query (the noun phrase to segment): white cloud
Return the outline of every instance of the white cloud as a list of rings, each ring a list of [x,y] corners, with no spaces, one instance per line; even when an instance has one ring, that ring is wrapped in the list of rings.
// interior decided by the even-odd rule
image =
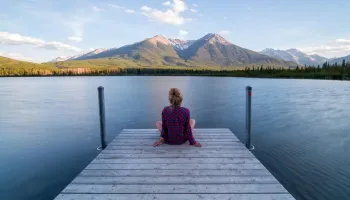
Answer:
[[[143,11],[147,12],[152,10],[150,7],[146,6],[142,6],[140,9]]]
[[[130,14],[132,13],[135,13],[135,10],[130,9],[127,9],[123,11]]]
[[[167,1],[162,3],[164,6],[170,6],[171,4],[171,2],[170,1]]]
[[[350,44],[350,39],[336,39],[336,43]]]
[[[348,55],[350,54],[350,40],[346,39],[336,39],[325,44],[308,46],[306,47],[298,48],[302,51],[308,54],[318,54],[322,55],[326,57],[339,57],[343,56]]]
[[[222,35],[226,35],[230,34],[230,31],[226,30],[223,30],[218,33]]]
[[[108,4],[108,6],[118,9],[126,9],[124,7],[112,4]]]
[[[226,16],[222,19],[227,20],[228,18]]]
[[[196,13],[199,11],[195,9],[190,9],[191,12]]]
[[[196,4],[191,4],[195,7],[198,7],[198,5]]]
[[[199,17],[203,17],[204,15],[201,13],[198,14]]]
[[[33,62],[35,60],[31,57],[25,56],[21,54],[17,53],[5,52],[0,52],[0,56],[4,56],[5,57],[14,59],[18,60],[25,61]]]
[[[19,34],[16,33],[0,32],[0,44],[11,45],[32,45],[39,48],[51,49],[60,50],[66,50],[70,51],[77,52],[81,51],[81,49],[70,45],[59,42],[53,41],[54,42],[45,41],[40,39],[27,36],[23,36]]]
[[[83,39],[83,38],[75,36],[70,36],[72,37],[68,37],[68,41],[69,40],[77,42],[81,42]]]
[[[184,23],[185,23],[186,19],[181,15],[187,8],[187,7],[186,3],[182,0],[172,0],[174,1],[170,4],[168,9],[164,11],[159,10],[154,8],[151,8],[147,6],[142,6],[141,9],[143,11],[142,14],[149,18],[159,22],[175,25],[180,25]]]
[[[93,6],[92,9],[94,12],[98,12],[103,11],[103,9],[96,7],[98,6]]]
[[[137,12],[135,10],[129,9],[125,7],[112,4],[109,4],[107,5],[113,8],[122,10],[126,13],[131,14]]]
[[[179,35],[183,37],[187,35],[188,35],[188,31],[182,30],[180,30],[179,33]]]

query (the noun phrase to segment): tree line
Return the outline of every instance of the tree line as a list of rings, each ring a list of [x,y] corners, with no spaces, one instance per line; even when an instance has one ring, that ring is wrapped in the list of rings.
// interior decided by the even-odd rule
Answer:
[[[0,68],[0,76],[4,77],[7,76],[107,76],[105,75],[114,76],[144,76],[148,75],[159,76],[216,76],[239,77],[251,77],[274,78],[300,78],[323,79],[327,79],[348,80],[350,76],[350,63],[343,60],[342,64],[325,62],[324,64],[316,66],[301,66],[285,68],[278,68],[271,66],[261,65],[259,66],[247,67],[243,69],[233,70],[234,68],[226,69],[228,68],[216,69],[192,68],[193,67],[183,68],[123,68],[119,67],[105,68],[59,68],[38,69],[34,67],[32,68],[8,68],[4,67]]]

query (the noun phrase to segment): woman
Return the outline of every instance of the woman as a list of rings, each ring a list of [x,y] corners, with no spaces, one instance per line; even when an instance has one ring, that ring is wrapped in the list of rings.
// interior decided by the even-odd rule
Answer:
[[[190,111],[186,108],[181,106],[183,98],[181,93],[179,89],[175,88],[171,88],[169,92],[169,100],[171,105],[164,108],[162,112],[162,121],[157,121],[156,125],[161,134],[160,139],[153,144],[154,147],[159,146],[164,143],[171,144],[179,145],[189,141],[190,145],[193,145],[197,147],[201,147],[202,145],[194,139],[192,131],[195,125],[195,121],[192,119],[190,119]]]

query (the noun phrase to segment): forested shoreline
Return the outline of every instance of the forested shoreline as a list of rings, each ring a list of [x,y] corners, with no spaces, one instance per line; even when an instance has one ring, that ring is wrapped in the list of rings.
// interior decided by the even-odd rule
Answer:
[[[189,68],[149,68],[145,67],[139,68],[128,68],[114,67],[102,68],[104,67],[96,68],[35,68],[37,67],[29,68],[13,68],[15,67],[8,68],[0,67],[0,77],[14,77],[37,76],[152,76],[206,76],[229,77],[245,77],[268,78],[294,78],[317,79],[349,80],[350,76],[350,62],[345,63],[345,59],[340,65],[336,63],[332,64],[327,62],[320,66],[298,66],[295,68],[276,68],[264,65],[234,69],[224,69],[226,68],[218,69],[196,68],[187,67]]]

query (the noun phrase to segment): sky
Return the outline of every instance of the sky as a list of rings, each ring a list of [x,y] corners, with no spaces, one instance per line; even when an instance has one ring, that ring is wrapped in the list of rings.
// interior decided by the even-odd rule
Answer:
[[[296,0],[290,1],[270,0],[140,0],[31,0],[0,0],[0,55],[17,59],[35,62],[46,62],[60,56],[71,56],[99,48],[114,48],[133,43],[158,35],[172,38],[191,39],[198,39],[209,33],[218,33],[231,42],[239,46],[256,51],[260,51],[266,48],[271,48],[284,50],[292,48],[296,48],[308,54],[317,54],[330,58],[350,55],[350,0]]]

